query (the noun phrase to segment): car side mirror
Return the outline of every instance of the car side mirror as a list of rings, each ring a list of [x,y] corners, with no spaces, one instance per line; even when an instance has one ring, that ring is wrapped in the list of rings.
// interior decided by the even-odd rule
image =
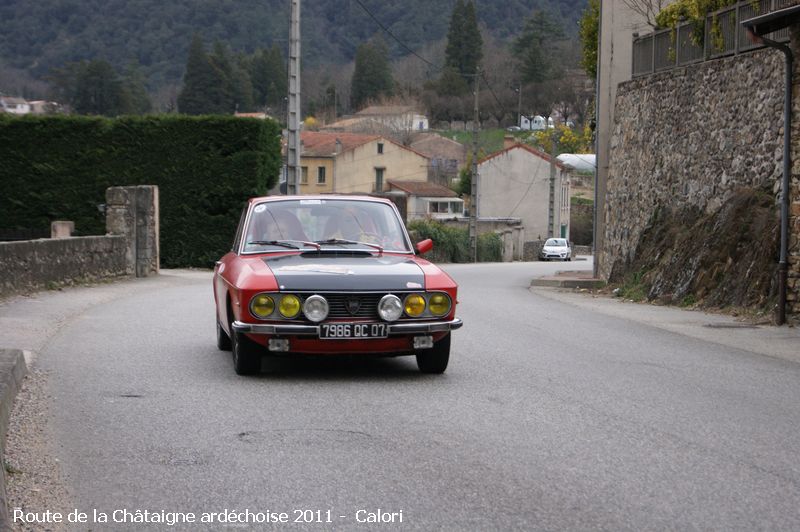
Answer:
[[[425,239],[415,245],[415,254],[422,255],[432,250],[433,248],[433,241],[430,239]]]

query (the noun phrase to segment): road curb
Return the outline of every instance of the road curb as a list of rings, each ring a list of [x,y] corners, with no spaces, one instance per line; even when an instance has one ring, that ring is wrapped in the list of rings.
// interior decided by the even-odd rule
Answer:
[[[0,451],[4,457],[6,435],[10,416],[15,397],[27,372],[27,368],[23,352],[16,349],[0,349]],[[12,530],[8,510],[8,502],[5,485],[5,461],[0,468],[0,530]]]
[[[584,288],[588,289],[595,288],[600,288],[606,285],[605,281],[601,279],[591,278],[563,277],[544,277],[531,280],[530,287],[545,287],[568,288]]]

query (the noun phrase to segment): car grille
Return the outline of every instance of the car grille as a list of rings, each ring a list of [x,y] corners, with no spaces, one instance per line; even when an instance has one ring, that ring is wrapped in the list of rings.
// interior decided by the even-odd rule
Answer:
[[[337,294],[323,293],[322,296],[325,297],[329,304],[329,318],[375,318],[378,316],[377,307],[380,300],[385,294]],[[359,301],[359,308],[354,314],[348,308],[348,303],[350,300]]]

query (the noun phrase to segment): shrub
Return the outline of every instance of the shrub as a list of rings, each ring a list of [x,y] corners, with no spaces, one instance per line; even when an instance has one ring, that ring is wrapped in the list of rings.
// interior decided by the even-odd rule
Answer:
[[[434,262],[471,262],[468,230],[448,226],[432,220],[415,220],[408,224],[409,230],[416,232],[420,239],[430,238],[434,243],[434,249],[427,257]],[[497,233],[485,233],[478,236],[478,261],[500,261],[502,257],[502,239]]]

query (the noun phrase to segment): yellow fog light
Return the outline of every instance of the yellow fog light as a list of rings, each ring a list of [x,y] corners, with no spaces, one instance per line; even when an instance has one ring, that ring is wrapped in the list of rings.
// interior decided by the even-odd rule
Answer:
[[[293,295],[286,295],[281,298],[279,305],[279,311],[282,316],[286,318],[294,318],[300,311],[301,307],[301,303],[298,297]]]
[[[425,298],[418,294],[412,294],[407,296],[404,303],[404,309],[407,315],[411,317],[418,317],[424,312],[425,308]]]
[[[430,296],[429,302],[428,304],[431,314],[438,317],[446,315],[450,311],[451,303],[450,297],[446,294],[438,293]]]
[[[257,318],[265,319],[273,312],[275,307],[273,299],[269,296],[265,294],[259,294],[252,298],[250,305],[251,313]]]

